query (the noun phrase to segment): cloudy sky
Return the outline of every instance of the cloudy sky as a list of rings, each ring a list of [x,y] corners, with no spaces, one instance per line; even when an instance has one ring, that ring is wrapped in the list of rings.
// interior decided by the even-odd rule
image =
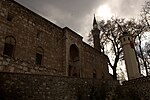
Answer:
[[[98,20],[102,19],[106,19],[112,16],[123,17],[129,17],[127,18],[133,17],[137,17],[139,14],[143,4],[144,4],[144,0],[14,0],[20,3],[26,7],[39,14],[47,19],[52,22],[63,28],[63,27],[67,26],[82,36],[83,36],[85,41],[86,41],[88,35],[92,27],[92,23],[94,14],[95,13]]]

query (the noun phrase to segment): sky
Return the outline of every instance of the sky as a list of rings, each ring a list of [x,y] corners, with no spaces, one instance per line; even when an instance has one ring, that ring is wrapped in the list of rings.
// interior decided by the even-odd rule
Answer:
[[[35,12],[40,15],[52,22],[63,28],[64,27],[66,26],[70,28],[74,31],[78,33],[80,35],[84,37],[84,41],[88,40],[87,39],[87,37],[90,32],[92,28],[93,17],[95,13],[97,19],[99,20],[104,19],[109,19],[111,16],[129,18],[135,18],[139,15],[143,4],[144,5],[145,0],[15,0],[24,6]]]

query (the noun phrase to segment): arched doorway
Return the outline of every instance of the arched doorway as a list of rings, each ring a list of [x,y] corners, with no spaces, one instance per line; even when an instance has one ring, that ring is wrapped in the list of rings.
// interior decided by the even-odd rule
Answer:
[[[79,55],[79,51],[78,47],[74,44],[73,43],[70,47],[69,56],[69,63],[68,72],[68,76],[80,77],[78,76],[80,76],[80,72],[79,63],[80,59]]]

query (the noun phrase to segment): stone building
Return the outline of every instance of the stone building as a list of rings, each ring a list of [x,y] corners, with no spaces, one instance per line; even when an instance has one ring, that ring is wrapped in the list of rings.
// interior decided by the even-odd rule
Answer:
[[[22,73],[29,74],[40,74],[47,75],[64,76],[68,76],[84,78],[92,78],[103,79],[101,78],[108,79],[112,76],[108,73],[107,56],[100,52],[97,47],[100,44],[96,44],[96,48],[94,48],[82,41],[83,37],[79,35],[68,27],[62,28],[47,20],[43,18],[39,15],[24,7],[18,3],[12,0],[0,0],[0,57],[0,72]],[[96,20],[94,17],[93,28],[93,34],[100,34],[95,32],[100,32],[95,27]],[[93,35],[96,40],[97,35]]]
[[[33,12],[12,0],[0,0],[0,100],[149,100],[150,96],[150,77],[145,77],[139,78],[125,82],[121,85],[119,85],[118,81],[112,79],[110,74],[108,73],[107,56],[103,54],[100,50],[99,37],[99,31],[95,17],[93,21],[93,28],[92,32],[94,40],[94,48],[82,41],[83,37],[79,35],[68,27],[62,28],[43,18],[39,15]],[[121,38],[122,43],[127,42],[129,36],[125,36]]]

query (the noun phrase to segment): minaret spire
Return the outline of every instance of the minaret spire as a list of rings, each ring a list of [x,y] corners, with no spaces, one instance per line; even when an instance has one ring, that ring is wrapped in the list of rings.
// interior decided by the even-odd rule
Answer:
[[[100,29],[99,31],[98,26],[95,16],[95,15],[94,13],[93,26],[92,33],[93,37],[93,41],[94,47],[96,50],[101,51],[100,42],[99,35],[100,37]]]
[[[96,22],[95,13],[94,15],[93,24],[94,25],[92,26],[97,25],[97,20]]]

